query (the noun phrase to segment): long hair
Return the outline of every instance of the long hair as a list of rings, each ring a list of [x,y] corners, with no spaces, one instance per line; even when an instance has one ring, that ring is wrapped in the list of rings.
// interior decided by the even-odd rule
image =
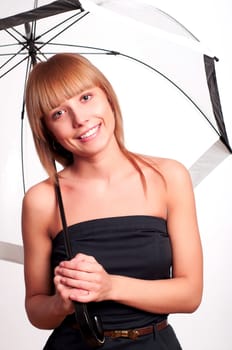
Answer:
[[[87,59],[79,54],[65,53],[60,53],[53,56],[46,61],[37,63],[32,70],[29,76],[26,89],[26,106],[28,117],[32,132],[36,149],[41,162],[51,179],[55,182],[56,172],[54,165],[54,161],[58,161],[61,165],[66,166],[72,164],[73,160],[73,154],[58,144],[47,128],[43,119],[49,112],[65,100],[71,98],[89,88],[94,87],[98,87],[102,89],[108,100],[115,117],[115,127],[114,134],[120,149],[133,165],[140,174],[143,185],[145,187],[145,178],[140,166],[138,164],[139,161],[149,166],[149,164],[138,156],[126,149],[124,145],[124,139],[122,115],[117,97],[112,86],[102,72]]]

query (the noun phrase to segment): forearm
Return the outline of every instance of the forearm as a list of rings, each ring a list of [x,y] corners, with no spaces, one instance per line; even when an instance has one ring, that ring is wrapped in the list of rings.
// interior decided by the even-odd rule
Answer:
[[[28,317],[31,323],[36,327],[42,329],[52,329],[58,327],[65,317],[72,312],[70,307],[68,308],[61,304],[59,298],[55,295],[51,296],[43,295],[36,295],[26,299],[26,309]]]
[[[195,311],[200,304],[202,292],[201,284],[195,285],[186,278],[182,277],[164,280],[151,281],[134,279],[122,276],[112,276],[112,293],[111,298],[115,301],[140,309],[150,312],[162,314],[187,312],[187,313]]]

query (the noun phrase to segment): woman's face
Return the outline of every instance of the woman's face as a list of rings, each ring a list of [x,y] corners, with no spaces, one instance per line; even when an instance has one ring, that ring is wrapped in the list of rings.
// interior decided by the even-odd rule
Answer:
[[[104,92],[99,87],[94,87],[88,89],[81,93],[63,102],[45,116],[44,120],[47,127],[53,135],[57,142],[61,144],[66,149],[73,153],[74,156],[90,156],[100,152],[106,148],[106,147],[114,137],[115,120],[113,111]]]

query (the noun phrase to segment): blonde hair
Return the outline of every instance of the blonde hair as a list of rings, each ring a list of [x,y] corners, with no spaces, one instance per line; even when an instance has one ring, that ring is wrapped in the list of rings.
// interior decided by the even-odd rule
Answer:
[[[124,145],[124,138],[122,116],[118,100],[113,88],[110,83],[100,70],[96,67],[87,59],[79,54],[65,53],[60,53],[53,56],[46,61],[35,65],[29,76],[26,89],[26,107],[29,121],[38,155],[43,166],[51,179],[55,181],[56,173],[53,161],[57,161],[64,166],[72,164],[73,160],[72,153],[63,148],[60,144],[57,144],[54,138],[46,127],[43,118],[47,114],[65,100],[71,98],[76,95],[87,89],[95,86],[101,88],[105,94],[109,102],[115,117],[115,127],[114,134],[120,149],[130,161],[140,174],[143,186],[146,186],[144,175],[137,161],[150,165],[138,156],[126,149]]]

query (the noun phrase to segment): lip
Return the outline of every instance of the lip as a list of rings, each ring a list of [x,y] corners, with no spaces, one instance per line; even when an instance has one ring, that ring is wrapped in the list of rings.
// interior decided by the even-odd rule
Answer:
[[[98,124],[86,130],[77,137],[77,139],[83,142],[85,142],[91,139],[95,138],[95,137],[99,130],[101,125],[101,123]]]

